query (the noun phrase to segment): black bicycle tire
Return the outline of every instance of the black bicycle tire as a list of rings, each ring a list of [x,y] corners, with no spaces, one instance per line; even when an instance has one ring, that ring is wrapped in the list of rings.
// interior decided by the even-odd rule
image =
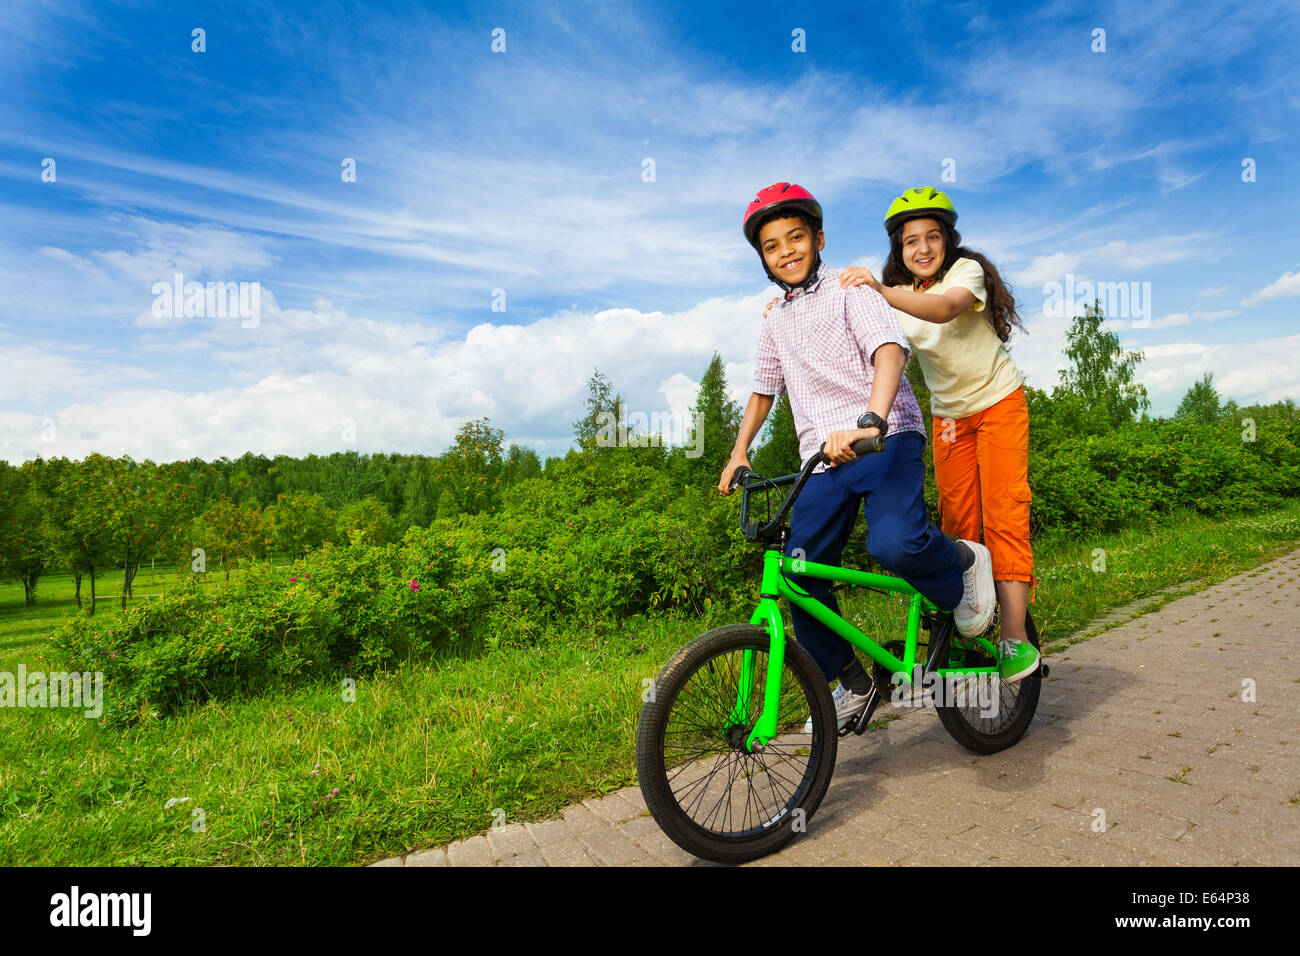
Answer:
[[[636,762],[640,787],[649,811],[666,835],[678,846],[699,858],[719,863],[738,864],[761,858],[783,847],[795,836],[800,818],[806,827],[824,798],[834,768],[838,742],[835,711],[827,683],[810,654],[793,640],[786,640],[784,662],[801,687],[814,721],[809,760],[810,772],[804,773],[797,801],[789,802],[765,824],[762,832],[747,838],[720,835],[694,821],[675,798],[665,764],[665,733],[675,703],[692,676],[707,663],[727,653],[752,648],[766,656],[770,641],[765,629],[751,625],[729,625],[705,633],[678,651],[662,668],[654,684],[655,693],[642,709],[636,735]]]
[[[995,753],[1013,746],[1025,734],[1035,714],[1041,691],[1041,662],[1039,668],[1018,682],[1014,716],[1010,724],[1003,730],[996,733],[986,733],[973,726],[966,720],[962,709],[950,703],[952,696],[946,681],[943,690],[942,701],[935,704],[940,721],[954,740],[971,751],[984,755]],[[1038,634],[1031,615],[1026,612],[1027,636],[1035,648],[1039,648]],[[948,666],[948,657],[952,644],[949,640],[945,642],[938,668]]]

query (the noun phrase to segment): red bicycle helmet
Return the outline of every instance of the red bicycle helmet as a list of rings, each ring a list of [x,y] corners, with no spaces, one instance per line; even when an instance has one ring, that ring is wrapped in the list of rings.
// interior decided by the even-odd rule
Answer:
[[[800,210],[816,220],[815,226],[820,226],[823,217],[822,208],[810,192],[796,184],[781,182],[769,186],[759,191],[753,201],[747,206],[742,223],[743,230],[746,240],[757,250],[759,246],[757,226],[763,214],[775,209],[788,206]]]

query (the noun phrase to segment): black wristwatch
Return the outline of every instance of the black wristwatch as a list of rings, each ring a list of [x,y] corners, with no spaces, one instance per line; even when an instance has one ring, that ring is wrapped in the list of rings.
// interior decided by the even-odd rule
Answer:
[[[882,437],[888,432],[888,423],[874,412],[868,411],[861,416],[857,421],[858,428],[863,429],[876,427]]]

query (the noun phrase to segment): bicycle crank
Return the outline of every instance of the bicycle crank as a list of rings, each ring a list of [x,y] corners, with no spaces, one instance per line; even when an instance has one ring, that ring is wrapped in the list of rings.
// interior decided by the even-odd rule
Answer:
[[[875,710],[879,704],[881,697],[877,689],[873,686],[870,693],[867,706],[858,714],[850,718],[843,728],[838,731],[838,737],[845,737],[851,732],[860,736],[868,729]]]

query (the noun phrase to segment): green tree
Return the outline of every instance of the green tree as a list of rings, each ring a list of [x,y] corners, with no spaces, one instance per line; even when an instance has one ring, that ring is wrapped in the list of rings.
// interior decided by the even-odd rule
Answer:
[[[61,565],[74,575],[76,602],[82,608],[81,585],[83,575],[89,575],[90,584],[89,614],[95,613],[97,575],[114,564],[114,525],[118,519],[113,512],[115,494],[112,487],[114,464],[104,456],[92,454],[78,463],[62,459],[48,463],[54,481],[46,527],[46,535]]]
[[[231,463],[234,474],[231,481],[241,490],[236,500],[242,502],[251,499],[264,508],[274,503],[280,490],[278,486],[277,471],[268,457],[247,452]]]
[[[610,415],[617,422],[619,399],[615,396],[613,386],[609,379],[596,368],[588,382],[588,394],[585,404],[585,413],[581,419],[572,423],[575,430],[575,438],[579,449],[585,452],[597,449],[600,436],[608,430],[607,425]]]
[[[505,458],[502,482],[504,486],[511,486],[530,478],[540,477],[542,472],[540,459],[533,449],[516,444],[511,446]]]
[[[1072,364],[1061,372],[1061,387],[1080,396],[1092,415],[1112,428],[1132,422],[1139,411],[1144,411],[1150,406],[1145,387],[1134,381],[1136,368],[1143,359],[1142,352],[1124,352],[1115,333],[1103,329],[1104,316],[1099,299],[1093,305],[1085,307],[1084,315],[1075,317],[1067,336],[1067,345],[1063,352]]]
[[[340,509],[337,521],[337,529],[338,537],[347,542],[362,542],[369,545],[380,546],[394,542],[397,538],[395,524],[383,503],[376,497],[368,496],[360,500],[345,505]]]
[[[504,432],[491,426],[487,417],[468,422],[461,428],[452,447],[439,458],[435,467],[435,474],[442,489],[439,497],[438,517],[451,517],[461,514],[477,514],[494,509],[499,499],[503,464],[502,445]]]
[[[33,477],[31,462],[18,469],[0,460],[0,580],[19,580],[23,584],[25,604],[34,605],[37,581],[46,568],[48,551],[44,529],[47,503]]]
[[[149,461],[137,464],[128,455],[118,459],[108,459],[111,477],[105,490],[106,521],[112,531],[113,562],[122,568],[121,606],[125,609],[127,599],[133,594],[133,583],[142,559],[155,554],[186,520],[196,514],[201,507],[196,486],[187,484],[187,465],[180,463],[159,466]]]
[[[205,554],[205,565],[213,560],[224,570],[227,581],[232,569],[263,554],[268,533],[265,518],[261,510],[252,501],[242,507],[225,498],[209,503],[203,513],[188,522],[188,532],[177,536],[180,546],[177,550],[182,564],[189,565],[194,548],[201,547]]]
[[[802,465],[799,441],[788,393],[784,393],[775,400],[765,426],[766,438],[750,457],[753,470],[766,477],[775,477],[799,471]]]
[[[364,455],[354,450],[334,452],[322,461],[321,491],[330,505],[337,508],[368,496],[379,498],[383,485],[383,467],[379,456]]]
[[[435,461],[421,454],[410,461],[402,493],[403,506],[397,523],[403,528],[408,528],[413,526],[428,527],[436,517],[440,490],[435,475]]]
[[[1217,420],[1223,410],[1219,395],[1213,384],[1213,373],[1207,371],[1203,377],[1190,386],[1180,403],[1174,417],[1178,419],[1186,420],[1199,424],[1210,424]]]
[[[267,509],[267,526],[270,543],[272,547],[292,557],[302,555],[321,546],[325,541],[333,539],[336,522],[336,512],[328,507],[323,497],[318,493],[299,491],[291,494],[279,493],[276,504]]]
[[[701,379],[691,411],[691,421],[695,432],[694,437],[700,454],[694,459],[697,469],[702,468],[706,474],[718,476],[729,459],[740,425],[743,410],[729,398],[724,367],[720,355],[715,352]]]

